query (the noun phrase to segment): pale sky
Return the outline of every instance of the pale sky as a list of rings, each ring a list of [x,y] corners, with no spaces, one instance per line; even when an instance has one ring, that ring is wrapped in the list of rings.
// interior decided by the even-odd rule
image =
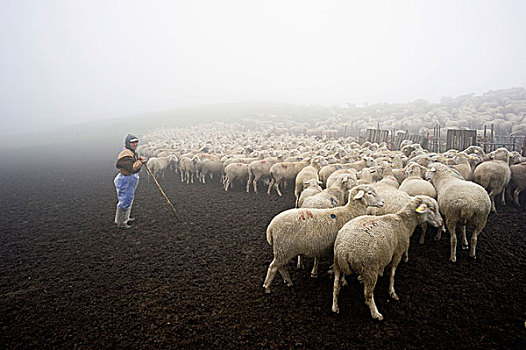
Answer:
[[[0,0],[0,114],[3,124],[2,132],[34,131],[62,125],[201,104],[247,101],[273,101],[325,105],[370,102],[406,102],[419,98],[437,101],[440,97],[482,92],[492,89],[526,86],[526,1],[268,1],[197,1],[92,1],[53,1]]]

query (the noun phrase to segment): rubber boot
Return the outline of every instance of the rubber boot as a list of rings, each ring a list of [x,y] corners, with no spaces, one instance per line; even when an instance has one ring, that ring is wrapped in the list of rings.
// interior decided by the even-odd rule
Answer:
[[[115,223],[116,223],[118,228],[121,228],[128,229],[132,227],[128,225],[126,221],[126,215],[127,209],[119,208],[117,208]]]
[[[126,224],[134,222],[135,220],[135,218],[131,217],[130,216],[131,211],[131,207],[126,210],[125,222],[128,223]]]

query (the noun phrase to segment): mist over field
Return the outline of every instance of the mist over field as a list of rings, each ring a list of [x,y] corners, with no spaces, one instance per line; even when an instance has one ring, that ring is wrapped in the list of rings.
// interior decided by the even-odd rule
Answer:
[[[305,107],[322,106],[326,108],[379,103],[406,103],[420,98],[437,103],[442,97],[484,93],[488,90],[526,86],[526,47],[520,43],[526,35],[526,27],[522,24],[526,6],[523,1],[445,1],[437,2],[403,1],[348,2],[280,1],[254,2],[246,1],[196,2],[86,1],[80,2],[58,1],[0,1],[0,83],[1,149],[10,149],[39,144],[74,143],[86,139],[120,143],[123,135],[163,125],[172,126],[268,111],[287,114],[288,104],[305,111]]]

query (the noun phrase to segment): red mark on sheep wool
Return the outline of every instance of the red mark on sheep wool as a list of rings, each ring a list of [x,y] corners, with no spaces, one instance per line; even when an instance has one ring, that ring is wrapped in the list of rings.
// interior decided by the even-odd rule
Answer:
[[[265,164],[267,162],[265,161],[260,161],[261,164]]]
[[[300,211],[299,214],[299,218],[297,219],[304,221],[308,220],[309,218],[312,219],[314,218],[314,216],[312,212],[308,210],[306,211]]]
[[[372,236],[371,230],[376,227],[378,226],[378,222],[377,224],[376,221],[372,220],[371,221],[362,223],[362,225],[367,233],[371,236]]]
[[[282,167],[286,169],[288,166],[289,165],[282,164]]]

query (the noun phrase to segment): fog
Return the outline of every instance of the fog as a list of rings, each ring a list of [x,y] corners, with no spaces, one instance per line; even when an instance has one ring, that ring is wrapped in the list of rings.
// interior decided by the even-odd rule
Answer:
[[[523,22],[526,14],[526,2],[522,1],[323,1],[78,1],[2,1],[0,5],[0,112],[3,124],[0,134],[30,133],[75,124],[190,106],[248,101],[275,101],[299,104],[343,105],[347,103],[406,102],[419,98],[435,101],[444,96],[453,96],[515,86],[526,86],[526,27]]]

